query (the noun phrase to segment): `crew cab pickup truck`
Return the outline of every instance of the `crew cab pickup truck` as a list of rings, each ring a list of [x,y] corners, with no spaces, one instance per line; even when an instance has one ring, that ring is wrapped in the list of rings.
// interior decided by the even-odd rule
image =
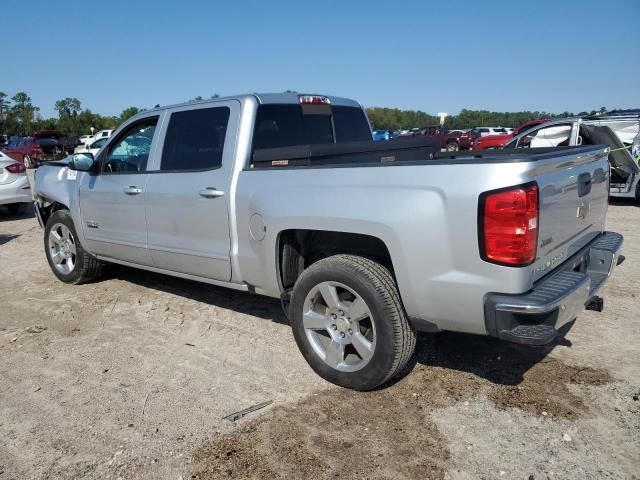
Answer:
[[[450,330],[490,336],[530,346],[553,343],[585,306],[599,306],[598,292],[620,259],[622,235],[604,230],[608,196],[608,147],[600,145],[465,153],[441,153],[438,141],[417,138],[398,142],[373,142],[366,115],[358,102],[331,96],[287,94],[255,94],[166,107],[139,113],[120,126],[96,155],[81,152],[35,172],[36,213],[44,232],[45,255],[54,275],[63,282],[77,284],[95,279],[106,261],[281,299],[303,357],[320,376],[338,385],[361,390],[376,388],[398,373],[414,352],[417,331]]]
[[[471,137],[469,134],[458,131],[451,131],[444,127],[437,125],[428,126],[422,127],[416,136],[435,139],[439,142],[440,148],[452,152],[469,149],[471,142]]]

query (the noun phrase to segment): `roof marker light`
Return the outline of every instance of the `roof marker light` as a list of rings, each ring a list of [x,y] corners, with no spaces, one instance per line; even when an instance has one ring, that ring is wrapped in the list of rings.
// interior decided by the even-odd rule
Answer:
[[[314,95],[302,95],[298,97],[301,104],[329,104],[331,103],[329,99],[327,97]]]

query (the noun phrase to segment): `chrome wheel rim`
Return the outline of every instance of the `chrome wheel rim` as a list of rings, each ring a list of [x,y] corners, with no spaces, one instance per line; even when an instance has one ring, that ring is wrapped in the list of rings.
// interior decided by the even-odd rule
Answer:
[[[24,163],[26,168],[31,168],[31,160],[29,156],[25,156],[24,159]]]
[[[352,289],[343,284],[331,281],[327,281],[314,286],[308,294],[304,302],[303,323],[305,334],[314,351],[327,365],[341,372],[353,372],[361,369],[367,365],[373,356],[376,345],[376,332],[371,311],[364,299]]]
[[[61,223],[57,223],[49,230],[48,243],[49,254],[52,262],[57,271],[68,276],[74,269],[76,264],[76,242],[72,233],[68,227]]]

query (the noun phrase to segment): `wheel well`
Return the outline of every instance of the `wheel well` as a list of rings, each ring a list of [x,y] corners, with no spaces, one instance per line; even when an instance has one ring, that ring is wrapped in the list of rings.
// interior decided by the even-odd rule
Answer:
[[[372,259],[387,267],[393,275],[393,267],[390,254],[384,242],[376,237],[362,234],[340,232],[294,229],[296,230],[286,230],[280,233],[278,243],[278,269],[280,284],[283,291],[287,292],[291,290],[301,272],[319,260],[337,254],[349,254],[358,255]]]
[[[69,210],[69,208],[63,204],[58,202],[53,201],[53,202],[43,197],[39,197],[35,207],[38,209],[43,224],[43,228],[46,225],[49,218],[55,211],[62,210]]]

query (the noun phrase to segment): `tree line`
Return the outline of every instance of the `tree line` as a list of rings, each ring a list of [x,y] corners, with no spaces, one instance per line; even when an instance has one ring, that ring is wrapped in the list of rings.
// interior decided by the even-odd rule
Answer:
[[[58,117],[43,118],[40,113],[40,108],[34,105],[27,92],[19,92],[11,97],[0,90],[0,134],[25,136],[42,129],[57,129],[68,135],[81,135],[90,133],[93,126],[94,132],[103,129],[112,129],[132,116],[146,109],[133,106],[126,108],[117,116],[105,116],[82,108],[81,102],[77,98],[69,97],[56,101],[54,107]],[[491,126],[514,127],[531,120],[542,118],[555,118],[573,116],[573,112],[551,113],[542,111],[502,112],[462,109],[460,113],[446,118],[445,125],[451,129],[463,129],[478,126]],[[373,128],[377,130],[400,130],[440,123],[438,117],[419,110],[404,110],[389,108],[372,107],[366,109]],[[605,112],[606,108],[602,107],[598,110],[578,112],[578,116]],[[205,100],[201,95],[188,101],[200,101]],[[219,98],[218,93],[209,98]],[[161,106],[157,103],[154,108]]]
[[[542,111],[496,112],[484,110],[474,110],[462,109],[459,114],[446,117],[445,126],[451,129],[466,129],[478,126],[490,126],[515,127],[529,121],[544,118],[552,119],[574,116],[572,112],[551,113]],[[439,117],[420,111],[373,107],[366,110],[374,130],[399,130],[438,124],[440,123]],[[607,112],[606,107],[602,107],[598,110],[584,111],[576,114],[581,116]]]

